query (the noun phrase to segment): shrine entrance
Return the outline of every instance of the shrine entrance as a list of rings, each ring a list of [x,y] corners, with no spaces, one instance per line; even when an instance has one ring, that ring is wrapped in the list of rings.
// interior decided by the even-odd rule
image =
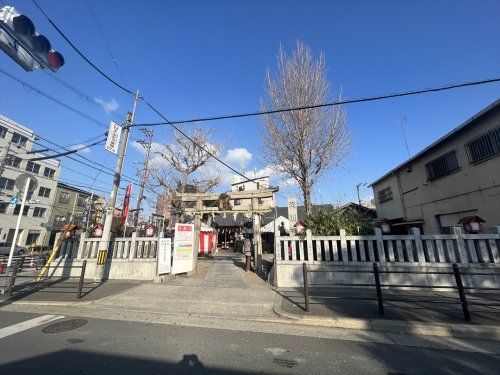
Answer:
[[[194,214],[194,230],[195,228],[193,255],[193,269],[196,269],[200,245],[199,238],[200,238],[201,222],[203,215],[207,218],[207,224],[211,225],[212,215],[221,215],[225,218],[231,218],[234,224],[237,218],[243,218],[241,225],[225,226],[221,226],[221,232],[218,233],[218,242],[231,249],[237,251],[235,247],[238,236],[248,234],[253,237],[254,253],[254,266],[258,274],[262,274],[262,249],[261,226],[261,214],[274,210],[275,204],[274,193],[278,191],[278,187],[272,187],[270,188],[247,191],[234,191],[219,194],[215,193],[186,193],[178,194],[179,199],[185,204],[184,210],[185,212]]]

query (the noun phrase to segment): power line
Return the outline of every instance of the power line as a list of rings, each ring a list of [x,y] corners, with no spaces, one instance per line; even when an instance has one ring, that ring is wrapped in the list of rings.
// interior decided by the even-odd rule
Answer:
[[[37,3],[36,0],[31,0],[34,4],[47,19],[49,22],[67,43],[90,65],[106,79],[122,90],[134,96],[134,92],[126,88],[114,80],[105,73],[87,58],[69,39],[57,26]]]
[[[487,79],[447,85],[424,89],[414,90],[390,94],[381,95],[370,97],[360,98],[312,105],[264,111],[260,111],[238,114],[234,114],[217,116],[175,121],[169,121],[153,123],[146,123],[134,124],[131,126],[154,126],[191,123],[239,118],[259,116],[279,113],[296,111],[319,108],[349,104],[383,100],[414,95],[450,90],[460,88],[499,82],[500,78],[490,78],[492,79]]]
[[[0,68],[0,72],[17,82],[46,97],[56,103],[81,116],[93,122],[102,127],[107,128],[105,124],[96,119],[73,107],[67,104],[45,92],[41,90],[14,76]]]
[[[104,108],[102,104],[97,99],[93,98],[86,94],[82,91],[52,72],[46,70],[42,70],[46,75],[52,79],[57,81],[61,84],[75,93],[79,97],[87,102],[95,105],[104,110]],[[121,119],[125,119],[125,116],[113,110],[105,110],[108,112],[113,114]]]
[[[87,5],[94,21],[104,42],[112,60],[112,61],[124,84],[126,84],[125,78],[124,77],[119,67],[116,59],[112,52],[109,44],[100,25],[94,12],[90,4],[90,0],[86,0]]]
[[[34,162],[35,161],[39,161],[43,160],[52,159],[69,155],[88,148],[95,146],[104,142],[104,140],[100,140],[100,141],[95,142],[92,144],[80,147],[73,150],[67,151],[66,152],[57,154],[44,156],[30,159],[24,159],[26,160]]]

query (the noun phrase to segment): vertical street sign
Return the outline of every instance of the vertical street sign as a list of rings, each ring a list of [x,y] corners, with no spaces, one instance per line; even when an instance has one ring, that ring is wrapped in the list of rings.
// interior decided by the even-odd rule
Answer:
[[[119,153],[118,152],[118,148],[122,129],[123,128],[114,122],[112,121],[111,120],[108,132],[107,141],[106,140],[105,150],[109,151],[115,154]]]
[[[288,218],[291,226],[292,226],[298,221],[297,208],[297,198],[295,197],[288,197],[287,201],[288,211]]]
[[[129,184],[126,189],[126,192],[124,198],[123,208],[122,215],[121,219],[122,223],[126,223],[129,214],[130,208],[130,198],[133,184]]]
[[[171,271],[171,238],[161,238],[159,239],[158,262],[158,277],[165,274],[169,274]]]

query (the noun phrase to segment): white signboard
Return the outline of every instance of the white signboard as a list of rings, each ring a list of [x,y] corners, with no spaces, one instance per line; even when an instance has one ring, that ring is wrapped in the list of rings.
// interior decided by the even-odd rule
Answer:
[[[194,224],[184,224],[176,223],[175,227],[174,248],[172,270],[172,274],[176,274],[190,272],[193,270],[193,259],[194,237]]]
[[[115,154],[117,154],[122,129],[123,128],[114,122],[112,120],[110,123],[105,149]]]
[[[292,227],[298,221],[297,208],[297,201],[296,197],[288,197],[287,201],[288,205],[288,218],[290,223]]]
[[[171,238],[162,238],[159,240],[158,261],[158,277],[165,274],[169,274],[171,271]]]

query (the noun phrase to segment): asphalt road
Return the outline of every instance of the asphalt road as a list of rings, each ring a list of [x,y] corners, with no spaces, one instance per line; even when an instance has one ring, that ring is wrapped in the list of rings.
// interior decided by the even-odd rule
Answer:
[[[416,346],[356,340],[325,338],[235,330],[125,321],[63,316],[56,314],[40,314],[0,311],[0,373],[6,374],[174,374],[341,374],[380,373],[384,374],[447,373],[495,374],[500,367],[499,349],[497,345],[489,346],[478,340],[472,342],[462,350],[437,349],[430,341],[427,345]],[[43,332],[49,326],[49,332]]]

